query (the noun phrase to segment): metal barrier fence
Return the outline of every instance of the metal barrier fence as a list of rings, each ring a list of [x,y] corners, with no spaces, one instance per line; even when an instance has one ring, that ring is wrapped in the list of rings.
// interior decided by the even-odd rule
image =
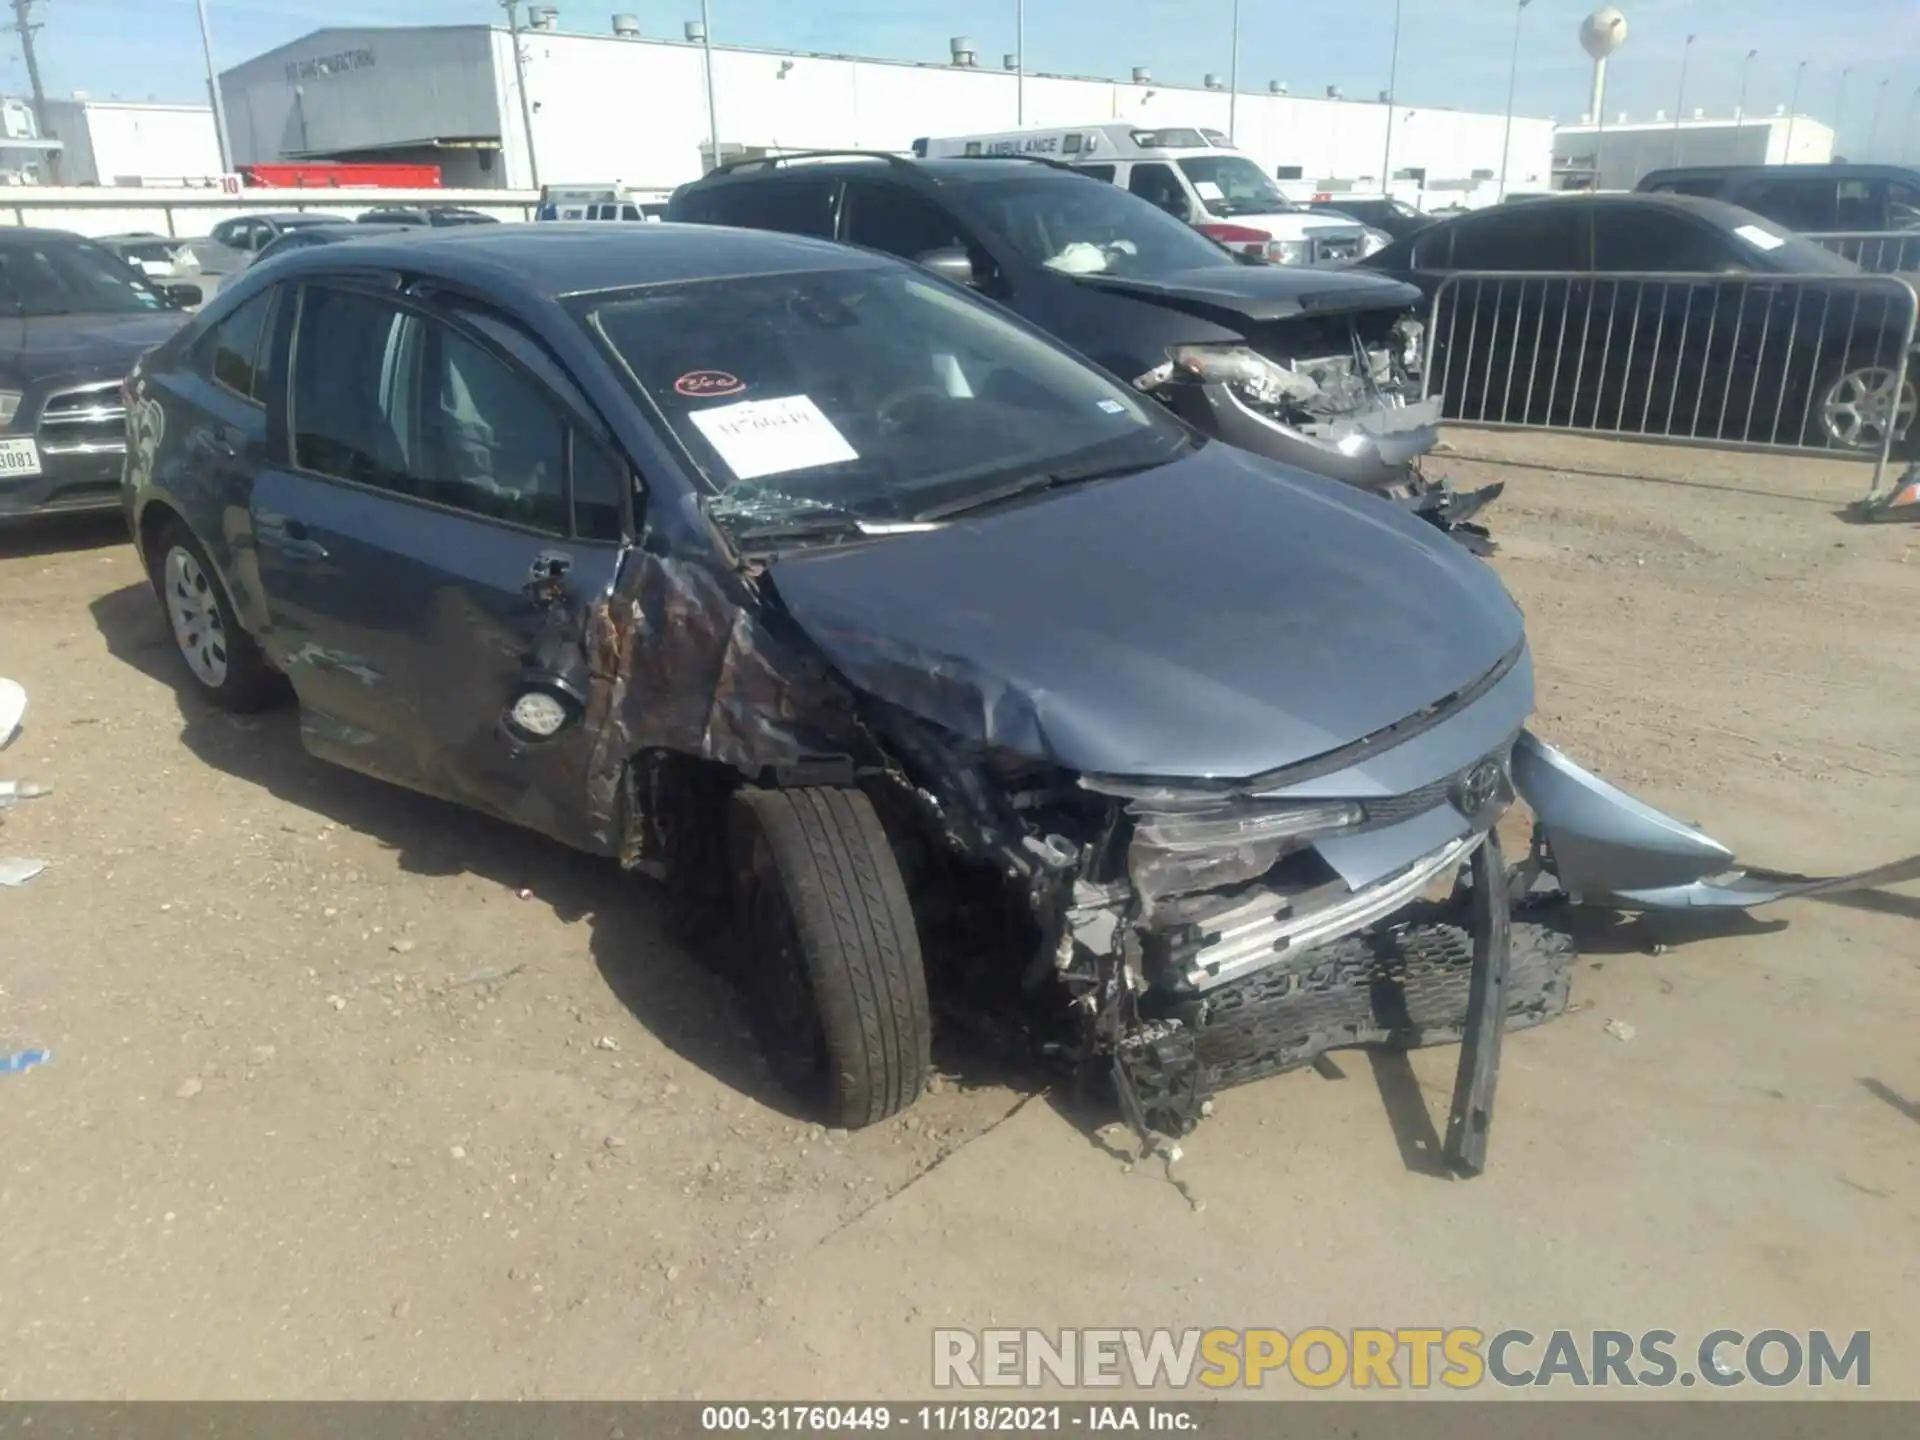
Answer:
[[[1920,230],[1909,229],[1904,231],[1807,232],[1804,237],[1817,242],[1859,265],[1865,271],[1878,274],[1920,271]]]
[[[1729,449],[1806,453],[1873,462],[1871,499],[1879,497],[1889,456],[1910,457],[1920,434],[1909,364],[1920,307],[1913,286],[1897,277],[1632,273],[1552,275],[1518,272],[1462,272],[1447,277],[1435,292],[1428,325],[1422,392],[1443,397],[1442,416],[1455,424],[1532,429]]]

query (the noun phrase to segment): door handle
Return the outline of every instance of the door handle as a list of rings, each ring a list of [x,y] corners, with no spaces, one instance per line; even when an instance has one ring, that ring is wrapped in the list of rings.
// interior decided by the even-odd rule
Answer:
[[[292,561],[303,562],[322,560],[329,556],[326,548],[312,539],[304,522],[280,515],[262,513],[253,517],[257,544]]]
[[[223,425],[215,425],[196,432],[195,439],[196,446],[204,452],[226,459],[238,458],[239,448],[231,428]]]

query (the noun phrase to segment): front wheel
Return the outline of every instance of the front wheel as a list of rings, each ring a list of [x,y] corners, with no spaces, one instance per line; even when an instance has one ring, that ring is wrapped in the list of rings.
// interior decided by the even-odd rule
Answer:
[[[878,816],[864,793],[846,788],[737,791],[731,816],[739,917],[746,946],[745,981],[755,1030],[772,1070],[803,1104],[829,1124],[849,1128],[871,1125],[909,1106],[923,1089],[929,1069],[931,1020],[922,956],[906,887]]]

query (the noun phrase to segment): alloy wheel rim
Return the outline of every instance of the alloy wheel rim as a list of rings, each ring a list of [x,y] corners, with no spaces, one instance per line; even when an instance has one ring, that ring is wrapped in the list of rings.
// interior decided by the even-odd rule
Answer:
[[[185,549],[177,545],[168,551],[164,564],[166,607],[178,647],[194,677],[209,689],[220,689],[228,675],[227,640],[218,602],[209,578],[195,557]]]
[[[1851,449],[1875,448],[1883,442],[1888,413],[1892,410],[1896,374],[1886,367],[1868,367],[1841,375],[1830,388],[1822,404],[1823,422],[1830,444]],[[1895,422],[1895,439],[1904,437],[1913,421],[1920,401],[1911,380],[1901,386]]]

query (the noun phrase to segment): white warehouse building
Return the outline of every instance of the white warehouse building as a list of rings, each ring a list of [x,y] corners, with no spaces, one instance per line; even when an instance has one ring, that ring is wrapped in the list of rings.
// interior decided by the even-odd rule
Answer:
[[[1205,89],[1162,84],[1141,70],[1127,82],[1028,73],[981,67],[960,40],[948,63],[899,62],[714,45],[714,98],[723,159],[739,154],[847,147],[906,152],[917,137],[1017,129],[1021,106],[1027,128],[1116,120],[1229,130],[1230,111],[1242,150],[1304,188],[1379,189],[1390,109],[1385,104],[1285,95],[1283,86],[1233,99],[1213,78]],[[437,162],[448,186],[531,188],[535,180],[510,34],[499,26],[323,29],[223,72],[220,83],[236,165],[293,160]],[[701,44],[640,37],[630,16],[616,16],[605,34],[568,32],[535,8],[543,27],[520,32],[537,177],[547,183],[611,182],[664,189],[697,177],[705,167],[710,131]],[[1391,160],[1396,192],[1453,191],[1473,204],[1493,198],[1502,166],[1505,116],[1414,106],[1393,107]],[[1512,188],[1544,188],[1550,180],[1553,126],[1546,119],[1514,118],[1508,180]]]
[[[1698,111],[1677,124],[1663,114],[1650,121],[1630,122],[1625,118],[1598,128],[1585,116],[1580,124],[1560,127],[1554,139],[1553,169],[1561,188],[1631,189],[1649,171],[1677,166],[1823,164],[1832,161],[1836,134],[1831,127],[1808,116],[1707,117]]]

